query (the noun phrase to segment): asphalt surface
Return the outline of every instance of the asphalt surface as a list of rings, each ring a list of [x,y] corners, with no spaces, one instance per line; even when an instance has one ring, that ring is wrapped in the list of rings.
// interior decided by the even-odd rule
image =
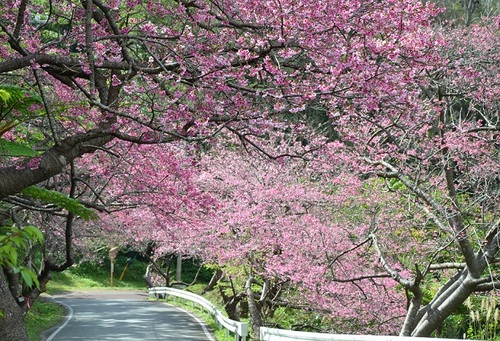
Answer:
[[[165,341],[213,341],[211,334],[198,318],[184,310],[174,307],[163,302],[149,301],[147,293],[137,292],[109,291],[87,291],[85,292],[74,292],[53,297],[55,301],[63,305],[67,308],[66,320],[59,326],[45,333],[45,341],[68,341],[79,340],[150,341],[160,340]]]

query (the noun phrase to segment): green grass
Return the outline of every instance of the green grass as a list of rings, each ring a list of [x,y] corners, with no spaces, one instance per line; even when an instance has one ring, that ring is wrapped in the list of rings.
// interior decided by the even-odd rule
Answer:
[[[114,278],[114,284],[111,288],[110,281],[110,277],[103,278],[87,277],[83,275],[69,271],[66,272],[54,274],[52,279],[47,286],[47,293],[52,295],[68,291],[100,289],[117,289],[130,290],[145,289],[147,288],[144,282],[140,282],[120,281],[116,278]]]
[[[146,285],[142,278],[145,272],[146,264],[135,260],[133,260],[124,272],[126,260],[120,257],[116,261],[113,279],[113,286],[111,287],[111,280],[109,264],[99,265],[92,263],[84,263],[66,270],[64,272],[52,274],[52,279],[47,286],[47,294],[55,294],[63,292],[78,290],[104,289],[125,289],[129,290],[146,289]],[[123,272],[123,281],[119,280]]]
[[[29,339],[31,341],[37,341],[41,339],[41,334],[42,332],[55,326],[61,322],[65,313],[65,309],[59,304],[41,298],[35,302],[29,312],[26,316],[25,321]]]

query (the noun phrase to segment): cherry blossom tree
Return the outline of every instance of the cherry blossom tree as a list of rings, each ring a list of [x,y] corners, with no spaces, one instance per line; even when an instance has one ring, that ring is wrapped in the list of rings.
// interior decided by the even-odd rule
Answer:
[[[219,207],[206,226],[206,232],[196,234],[211,243],[205,243],[204,252],[211,261],[222,266],[224,271],[236,281],[244,281],[239,286],[243,292],[234,293],[237,299],[247,298],[254,333],[279,306],[313,310],[328,316],[335,316],[337,331],[345,332],[386,333],[393,332],[404,315],[404,308],[399,305],[395,282],[385,276],[380,276],[359,286],[355,280],[341,283],[345,275],[362,274],[365,267],[372,268],[374,257],[353,252],[338,260],[333,259],[354,250],[359,240],[358,235],[366,235],[370,228],[370,220],[362,218],[372,207],[359,210],[354,207],[365,202],[360,198],[362,181],[355,175],[349,177],[344,173],[332,182],[332,173],[339,175],[333,167],[316,167],[318,155],[308,148],[299,154],[289,154],[304,148],[292,143],[286,152],[280,147],[283,156],[270,163],[266,156],[251,154],[242,148],[217,148],[213,156],[203,158],[205,170],[199,177],[199,185],[219,200]],[[331,276],[332,267],[339,268],[343,275]],[[342,219],[346,213],[357,218]],[[261,286],[259,293],[254,292],[256,284]],[[350,263],[349,269],[343,267]]]
[[[208,193],[204,193],[194,182],[193,176],[197,175],[199,159],[195,156],[197,148],[183,142],[179,144],[173,143],[166,145],[129,145],[121,151],[119,159],[112,155],[93,155],[82,159],[86,165],[85,172],[98,172],[101,181],[98,180],[100,196],[90,195],[97,207],[99,200],[106,209],[97,225],[122,239],[121,243],[143,248],[147,244],[153,242],[158,245],[154,250],[157,255],[172,253],[180,253],[193,256],[199,254],[199,249],[192,249],[194,244],[188,241],[196,234],[196,226],[203,225],[202,220],[216,209],[217,203]],[[96,184],[91,187],[97,188]]]

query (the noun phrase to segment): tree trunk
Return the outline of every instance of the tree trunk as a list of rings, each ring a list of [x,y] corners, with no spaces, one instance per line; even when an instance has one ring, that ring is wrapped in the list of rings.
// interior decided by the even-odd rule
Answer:
[[[222,270],[218,269],[216,269],[210,281],[203,291],[203,293],[206,293],[213,290],[215,286],[221,278],[222,278],[223,274]]]
[[[177,255],[176,270],[176,281],[180,283],[181,281],[182,283],[182,255],[180,254]]]
[[[428,337],[443,324],[444,320],[449,316],[473,293],[476,286],[474,283],[474,279],[469,276],[469,272],[465,269],[449,280],[449,281],[435,296],[417,315],[417,322],[411,334],[412,337]]]
[[[224,307],[227,314],[230,319],[236,321],[240,321],[240,317],[237,308],[238,302],[239,304],[241,300],[242,299],[237,297],[235,293],[231,294],[233,295],[228,295],[224,292],[224,288],[222,286],[218,286],[223,301],[224,303]]]
[[[257,340],[259,339],[260,331],[260,327],[262,324],[260,313],[260,309],[259,309],[255,300],[253,291],[251,287],[255,280],[252,276],[246,281],[246,291],[248,304],[250,315],[250,321],[252,329],[253,338]]]
[[[4,316],[0,318],[0,340],[5,341],[28,341],[28,337],[26,332],[22,310],[11,293],[4,270],[0,267],[0,310]]]
[[[147,285],[148,288],[150,288],[154,287],[154,285],[151,279],[151,270],[152,264],[148,264],[145,274],[143,275],[143,279]]]

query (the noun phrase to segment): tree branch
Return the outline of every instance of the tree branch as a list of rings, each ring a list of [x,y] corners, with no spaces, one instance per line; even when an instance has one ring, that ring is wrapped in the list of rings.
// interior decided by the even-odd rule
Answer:
[[[96,129],[84,134],[79,134],[69,137],[47,151],[41,156],[30,159],[31,165],[27,163],[22,166],[15,166],[0,168],[0,198],[15,194],[27,187],[41,182],[47,180],[53,176],[61,173],[64,167],[77,158],[87,153],[91,153],[96,150],[96,146],[102,146],[111,141],[114,137],[108,131],[101,129]]]

